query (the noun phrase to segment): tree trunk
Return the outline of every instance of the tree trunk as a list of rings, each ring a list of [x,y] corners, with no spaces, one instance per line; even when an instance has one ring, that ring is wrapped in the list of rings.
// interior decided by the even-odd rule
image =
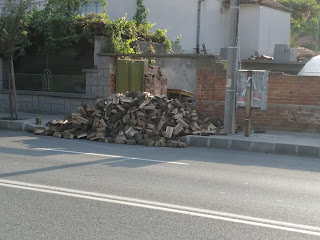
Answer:
[[[9,65],[9,61],[6,60],[5,63],[5,70],[7,74],[8,80],[9,99],[9,104],[10,118],[13,119],[13,108],[12,97],[13,93],[12,88],[11,73],[10,73],[11,71]]]
[[[14,68],[13,59],[12,56],[10,60],[11,70],[11,79],[12,83],[13,97],[13,111],[15,116],[14,116],[17,121],[18,117],[17,111],[16,92],[16,87],[15,83]]]

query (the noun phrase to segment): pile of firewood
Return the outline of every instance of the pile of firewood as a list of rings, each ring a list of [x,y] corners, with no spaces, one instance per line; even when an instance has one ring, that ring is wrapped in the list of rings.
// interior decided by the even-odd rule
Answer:
[[[53,120],[48,123],[49,129],[45,130],[36,130],[34,134],[52,135],[57,137],[70,139],[77,138],[85,138],[91,140],[113,143],[134,145],[135,144],[150,146],[186,147],[185,143],[179,141],[179,137],[185,135],[210,135],[215,134],[217,130],[208,117],[201,119],[195,110],[191,107],[181,103],[176,99],[169,100],[164,96],[158,95],[154,96],[148,93],[134,92],[128,92],[124,94],[114,94],[105,99],[98,101],[95,106],[84,105],[78,107],[78,113],[73,113],[68,117],[63,120]]]

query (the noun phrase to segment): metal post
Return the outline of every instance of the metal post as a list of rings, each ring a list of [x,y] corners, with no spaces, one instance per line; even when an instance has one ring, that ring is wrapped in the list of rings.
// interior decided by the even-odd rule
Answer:
[[[247,78],[248,76],[246,91],[246,111],[245,128],[245,137],[250,137],[251,123],[251,118],[252,104],[251,106],[252,98],[252,83],[253,85],[252,78],[252,71],[250,71],[249,70]]]
[[[319,43],[319,30],[320,18],[318,18],[317,21],[316,35],[315,44],[315,54],[318,55]]]
[[[11,69],[11,79],[12,83],[13,97],[13,110],[15,117],[16,121],[18,118],[17,109],[17,105],[16,88],[14,72],[14,67],[13,58],[12,56],[10,61]]]
[[[199,41],[200,43],[200,38],[201,22],[201,3],[206,0],[198,0],[198,5],[197,22],[197,31],[196,48],[196,53],[199,54],[200,52],[200,46]]]
[[[229,134],[235,134],[235,120],[236,98],[236,81],[238,73],[238,35],[239,13],[239,0],[230,0],[230,19],[229,38],[228,59],[227,64],[228,64],[227,68],[226,91],[225,103],[224,122],[224,133]]]

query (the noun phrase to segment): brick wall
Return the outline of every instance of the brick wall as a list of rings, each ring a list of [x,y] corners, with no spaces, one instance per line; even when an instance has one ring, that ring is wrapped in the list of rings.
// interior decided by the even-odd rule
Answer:
[[[265,112],[255,108],[252,113],[252,124],[254,129],[297,131],[320,132],[320,77],[298,76],[285,75],[282,73],[270,73],[269,78],[268,108]],[[196,94],[197,100],[197,110],[209,115],[213,118],[223,120],[226,77],[224,72],[219,71],[217,74],[213,69],[204,70],[197,70],[197,90]],[[237,123],[243,126],[245,117],[245,108],[237,108]]]
[[[149,92],[152,94],[156,95],[157,94],[164,95],[162,94],[167,94],[167,79],[165,74],[160,67],[155,66],[153,67],[146,66],[145,68],[144,81],[144,91]]]

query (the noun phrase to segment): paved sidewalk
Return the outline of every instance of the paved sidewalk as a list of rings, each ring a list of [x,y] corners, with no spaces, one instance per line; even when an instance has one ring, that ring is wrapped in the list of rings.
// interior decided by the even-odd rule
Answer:
[[[3,118],[7,118],[10,117],[10,114],[4,113],[0,113],[0,129],[8,130],[21,131],[27,131],[32,129],[35,127],[45,127],[46,123],[54,119],[64,119],[64,116],[60,115],[61,116],[55,115],[33,114],[25,113],[18,113],[18,119],[20,120],[3,120]],[[40,125],[36,125],[36,118],[41,116],[42,120],[42,124]]]
[[[320,134],[273,131],[268,131],[270,132],[253,134],[249,137],[244,137],[244,132],[237,133],[236,135],[222,136],[187,136],[181,138],[190,146],[195,146],[213,148],[229,149],[247,151],[254,152],[271,153],[291,155],[315,157],[320,157]]]
[[[229,149],[253,152],[282,154],[300,156],[307,156],[320,158],[320,134],[285,132],[279,132],[272,131],[265,133],[254,134],[250,137],[244,137],[243,131],[235,135],[223,136],[185,136],[180,139],[185,142],[190,146],[212,148]],[[45,125],[48,121],[56,119],[62,119],[65,117],[61,115],[49,115],[37,114],[19,113],[18,116],[21,120],[16,121],[14,120],[1,120],[1,118],[9,117],[9,114],[0,113],[0,129],[22,131],[27,131],[37,126],[45,127]],[[37,125],[35,124],[37,116],[42,118],[42,125]]]

